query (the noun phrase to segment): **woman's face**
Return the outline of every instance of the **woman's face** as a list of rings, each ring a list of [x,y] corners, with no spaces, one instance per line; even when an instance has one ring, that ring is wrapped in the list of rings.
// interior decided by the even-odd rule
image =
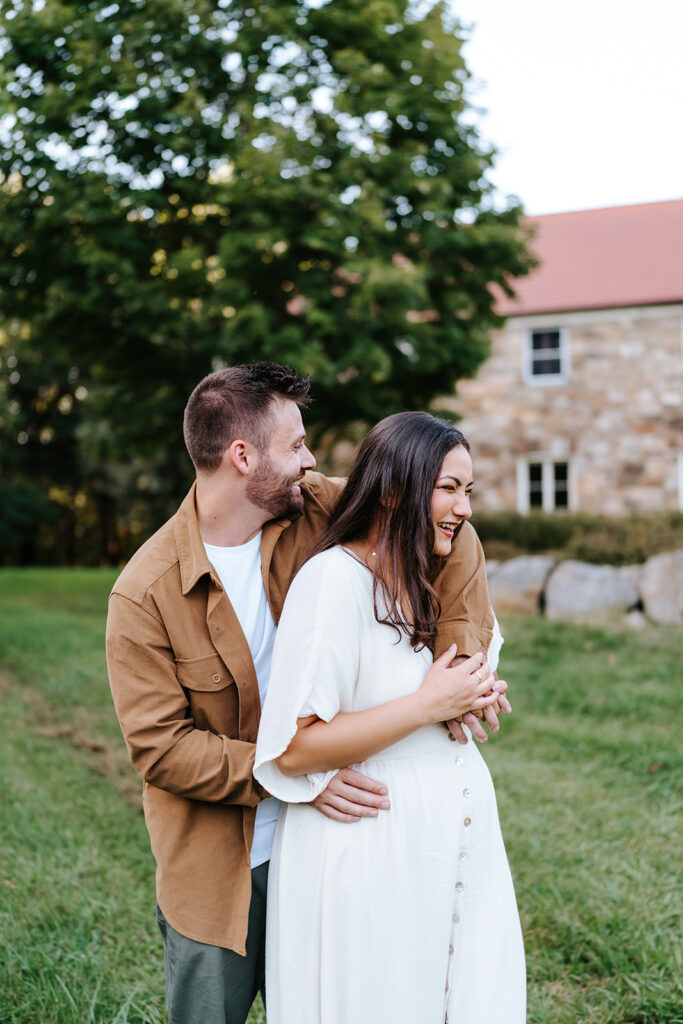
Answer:
[[[440,469],[432,496],[431,511],[435,536],[434,553],[443,557],[450,553],[454,532],[458,525],[471,517],[470,496],[474,482],[472,478],[472,461],[468,452],[461,444],[447,453]]]

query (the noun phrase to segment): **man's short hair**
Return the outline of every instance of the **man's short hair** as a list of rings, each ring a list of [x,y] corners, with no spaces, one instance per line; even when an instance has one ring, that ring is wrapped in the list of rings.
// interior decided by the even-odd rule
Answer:
[[[186,405],[183,424],[186,447],[196,469],[213,473],[219,466],[226,448],[237,438],[250,442],[262,453],[268,448],[270,434],[272,405],[277,398],[290,399],[302,407],[308,404],[310,380],[308,376],[299,376],[293,369],[269,362],[261,362],[222,369],[208,375],[196,385]]]

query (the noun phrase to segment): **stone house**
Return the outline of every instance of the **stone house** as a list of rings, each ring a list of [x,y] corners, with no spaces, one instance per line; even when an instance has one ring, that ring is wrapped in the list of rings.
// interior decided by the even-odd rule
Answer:
[[[683,509],[683,200],[530,217],[537,232],[533,247],[541,263],[529,277],[518,282],[515,300],[500,295],[496,306],[507,322],[492,340],[491,355],[474,380],[460,382],[456,398],[437,403],[455,410],[462,418],[459,425],[473,446],[478,507],[493,510],[567,509],[617,514],[635,510]]]

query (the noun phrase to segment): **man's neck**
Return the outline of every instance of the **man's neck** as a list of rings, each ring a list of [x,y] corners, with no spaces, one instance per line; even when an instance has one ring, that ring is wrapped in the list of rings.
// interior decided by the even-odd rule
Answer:
[[[242,490],[232,487],[227,483],[216,478],[199,476],[197,480],[196,497],[196,508],[200,534],[205,543],[217,546],[233,547],[245,544],[260,532],[266,520],[264,512],[247,500]]]

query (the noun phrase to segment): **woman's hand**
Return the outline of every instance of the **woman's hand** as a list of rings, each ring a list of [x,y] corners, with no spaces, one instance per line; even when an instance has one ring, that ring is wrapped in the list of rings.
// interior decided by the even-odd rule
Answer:
[[[467,712],[486,708],[498,699],[500,686],[491,672],[484,655],[480,653],[455,666],[451,664],[457,656],[457,648],[454,643],[430,668],[416,697],[421,707],[426,725],[457,718]]]
[[[297,731],[286,750],[276,758],[276,764],[284,776],[292,777],[308,773],[328,771],[364,761],[426,725],[453,719],[468,711],[488,707],[498,698],[498,684],[491,672],[484,655],[480,653],[455,666],[451,664],[457,657],[455,644],[430,667],[419,690],[380,705],[360,711],[339,712],[328,722],[311,715],[298,719]]]
[[[496,676],[500,688],[497,697],[497,701],[481,710],[474,712],[469,712],[457,719],[448,720],[446,724],[453,738],[464,745],[469,741],[461,725],[466,724],[469,728],[473,738],[482,743],[487,741],[488,735],[482,726],[484,722],[488,725],[492,733],[497,732],[500,727],[498,717],[501,713],[509,714],[513,711],[505,693],[508,688],[508,683]]]

